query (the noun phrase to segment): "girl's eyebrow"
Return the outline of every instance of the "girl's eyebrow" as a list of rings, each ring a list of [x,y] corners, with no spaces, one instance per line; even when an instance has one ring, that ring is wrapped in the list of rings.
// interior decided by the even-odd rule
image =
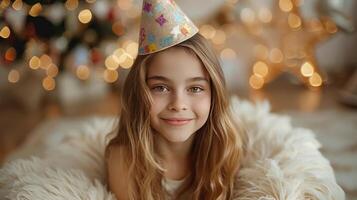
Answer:
[[[147,81],[152,80],[159,80],[169,82],[171,82],[171,80],[163,76],[153,76],[149,77],[146,79]],[[208,79],[204,77],[194,77],[187,79],[186,82],[204,81],[208,83],[209,83]]]

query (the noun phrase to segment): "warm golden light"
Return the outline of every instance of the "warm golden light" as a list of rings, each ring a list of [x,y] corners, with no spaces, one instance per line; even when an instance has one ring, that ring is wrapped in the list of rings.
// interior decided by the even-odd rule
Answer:
[[[90,71],[88,67],[84,65],[79,65],[76,71],[76,73],[77,77],[82,80],[87,80],[90,76]]]
[[[45,77],[42,82],[42,85],[45,90],[50,91],[55,89],[56,85],[55,80],[51,77]]]
[[[119,0],[117,1],[118,7],[122,10],[129,10],[131,8],[133,4],[132,5],[132,0]]]
[[[224,44],[226,40],[226,36],[225,32],[221,30],[217,30],[215,35],[212,39],[212,42],[217,45],[219,45]]]
[[[286,12],[290,12],[292,10],[293,6],[292,2],[290,1],[292,0],[279,0],[279,6],[282,11]]]
[[[39,15],[41,13],[42,9],[42,5],[39,3],[37,3],[33,5],[30,10],[29,13],[30,16],[35,17]]]
[[[232,4],[233,5],[237,4],[239,0],[226,0],[226,2]]]
[[[250,86],[254,89],[261,89],[264,85],[264,79],[260,76],[255,74],[253,75],[249,78],[249,82]]]
[[[264,77],[267,75],[268,75],[269,69],[268,70],[268,66],[265,62],[259,61],[258,61],[254,64],[253,68],[253,72],[254,74],[259,76]]]
[[[207,39],[211,39],[215,36],[216,32],[216,29],[210,25],[205,24],[207,25],[203,25],[199,28],[201,29],[199,30],[202,35]]]
[[[306,77],[311,77],[313,74],[314,73],[314,69],[311,63],[307,62],[305,62],[301,67],[300,71],[303,76]]]
[[[0,9],[4,9],[8,7],[10,4],[10,0],[2,0],[0,4]]]
[[[232,49],[230,48],[226,48],[222,50],[220,54],[221,59],[235,59],[237,56],[236,52]]]
[[[45,54],[41,56],[40,59],[40,67],[43,69],[47,69],[52,63],[52,59],[46,54]]]
[[[258,17],[260,21],[264,23],[268,23],[272,21],[272,15],[271,11],[267,8],[261,8],[258,13]]]
[[[288,17],[288,23],[291,28],[298,28],[300,27],[302,22],[300,17],[297,15],[293,13],[290,13]]]
[[[8,26],[4,26],[0,31],[0,37],[5,38],[5,39],[9,37],[10,35],[10,30]]]
[[[318,32],[322,30],[323,30],[323,26],[320,20],[318,19],[313,19],[309,21],[308,20],[307,25],[306,23],[308,29],[313,32]]]
[[[113,55],[118,63],[120,64],[124,62],[128,56],[127,55],[127,54],[124,49],[120,48],[116,50],[115,50],[113,54]]]
[[[5,53],[5,60],[10,61],[14,61],[16,57],[16,52],[15,48],[12,47],[8,49]]]
[[[110,70],[106,69],[103,74],[103,77],[106,82],[111,83],[115,82],[118,78],[118,72],[115,70]]]
[[[90,22],[92,18],[92,14],[90,10],[89,9],[85,9],[83,10],[79,13],[78,18],[81,23],[85,24]]]
[[[19,74],[18,70],[13,69],[9,72],[8,77],[8,81],[11,83],[15,83],[19,81],[20,77],[20,72]]]
[[[243,22],[247,24],[251,24],[254,23],[255,19],[255,14],[253,10],[249,8],[246,8],[242,9],[242,10],[240,14],[240,17]]]
[[[126,49],[125,47],[127,53],[133,57],[136,57],[138,53],[138,43],[136,42],[133,42],[129,43],[127,46],[126,44]]]
[[[119,36],[123,35],[125,32],[125,28],[120,22],[116,22],[112,25],[112,29],[113,33],[114,33]]]
[[[318,87],[322,85],[322,79],[320,75],[318,73],[314,72],[312,76],[309,78],[309,84],[310,82],[311,86],[316,87]]]
[[[65,7],[69,10],[73,11],[74,10],[78,7],[78,0],[67,0],[65,4]]]
[[[263,45],[256,45],[254,48],[254,55],[258,58],[263,60],[267,59],[269,55],[269,51],[267,47]]]
[[[125,69],[131,68],[134,62],[134,60],[128,56],[127,56],[124,62],[120,63],[120,66]]]
[[[117,58],[115,57],[117,56],[111,55],[109,56],[105,59],[105,64],[106,68],[111,70],[115,70],[119,67],[119,63]]]
[[[37,56],[33,56],[30,60],[29,62],[29,66],[30,68],[35,70],[39,68],[40,67],[40,63],[41,63],[39,58]]]
[[[294,0],[294,2],[295,6],[299,7],[303,5],[304,4],[304,0]]]
[[[51,66],[50,64],[46,71],[47,76],[52,77],[56,77],[58,74],[58,67],[54,64],[52,62]]]
[[[332,34],[337,32],[338,30],[337,26],[336,25],[333,21],[329,20],[324,23],[325,27],[325,28],[327,32]]]
[[[15,0],[13,4],[12,5],[13,9],[14,9],[18,11],[22,9],[23,5],[23,4],[22,0]]]
[[[281,63],[283,60],[284,59],[283,54],[281,50],[276,48],[273,48],[270,52],[269,58],[271,62],[276,63]]]

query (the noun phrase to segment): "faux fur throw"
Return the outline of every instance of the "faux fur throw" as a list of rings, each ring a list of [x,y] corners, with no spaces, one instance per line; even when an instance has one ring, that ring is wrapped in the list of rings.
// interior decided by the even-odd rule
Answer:
[[[57,122],[47,122],[31,135],[31,139],[0,169],[0,199],[36,200],[113,200],[116,198],[106,188],[104,161],[104,151],[107,141],[105,136],[112,130],[116,123],[115,118],[97,118]],[[268,102],[264,102],[255,104],[233,97],[231,104],[235,115],[245,126],[247,131],[246,156],[242,163],[242,167],[239,173],[239,177],[236,181],[235,200],[298,200],[302,199],[319,200],[345,200],[345,195],[343,191],[337,184],[331,167],[328,160],[323,157],[319,151],[320,145],[310,130],[292,127],[288,117],[270,113],[270,107]]]

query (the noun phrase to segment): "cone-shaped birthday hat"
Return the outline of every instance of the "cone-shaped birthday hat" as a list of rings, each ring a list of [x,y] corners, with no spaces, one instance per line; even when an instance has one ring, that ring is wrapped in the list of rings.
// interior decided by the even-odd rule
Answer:
[[[175,0],[143,0],[142,16],[141,21],[139,40],[139,55],[143,55],[152,53],[160,51],[166,49],[184,41],[190,38],[196,34],[199,30],[193,23],[182,11],[174,1]]]

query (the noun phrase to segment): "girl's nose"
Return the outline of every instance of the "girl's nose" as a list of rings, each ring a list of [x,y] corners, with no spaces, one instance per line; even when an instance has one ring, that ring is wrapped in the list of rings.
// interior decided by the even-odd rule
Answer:
[[[185,99],[184,94],[179,94],[175,93],[172,97],[169,105],[168,106],[169,110],[174,111],[188,110],[187,109],[187,104]]]

